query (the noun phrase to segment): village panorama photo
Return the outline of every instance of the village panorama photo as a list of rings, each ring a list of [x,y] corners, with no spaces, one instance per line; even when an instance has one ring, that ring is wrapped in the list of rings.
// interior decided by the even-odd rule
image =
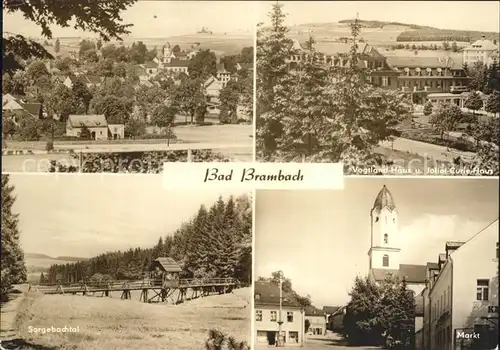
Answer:
[[[255,12],[253,3],[204,1],[200,2],[148,1],[124,0],[108,8],[100,2],[82,1],[77,6],[55,2],[47,8],[41,3],[20,6],[15,2],[5,2],[3,6],[4,46],[2,70],[2,168],[8,172],[109,172],[160,173],[164,162],[253,161],[253,117]]]
[[[246,192],[216,191],[175,191],[159,190],[162,184],[160,176],[38,175],[2,175],[2,247],[1,322],[0,337],[2,349],[139,349],[162,350],[222,349],[220,344],[233,344],[237,350],[250,350],[252,258],[252,196]]]
[[[464,1],[450,2],[402,1],[380,2],[316,1],[259,2],[256,60],[256,158],[264,162],[343,162],[347,175],[420,175],[499,176],[499,158],[500,69],[498,52],[500,4],[496,1]]]

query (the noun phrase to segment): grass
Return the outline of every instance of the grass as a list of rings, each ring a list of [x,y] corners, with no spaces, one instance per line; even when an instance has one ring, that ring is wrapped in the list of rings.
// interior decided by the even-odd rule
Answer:
[[[220,296],[206,297],[206,307],[187,304],[180,306],[139,303],[139,301],[62,295],[43,295],[28,293],[26,306],[19,315],[17,323],[20,331],[20,335],[24,342],[35,345],[24,349],[35,349],[42,346],[53,349],[91,350],[104,349],[187,349],[202,349],[210,329],[215,328],[228,333],[237,339],[249,342],[250,336],[250,308],[230,303],[225,306],[219,305],[224,297],[232,298],[231,294]],[[78,332],[70,333],[29,333],[30,326],[34,328],[59,327],[78,327]],[[250,288],[234,291],[248,296],[250,300]],[[211,298],[218,298],[213,301],[209,302]]]

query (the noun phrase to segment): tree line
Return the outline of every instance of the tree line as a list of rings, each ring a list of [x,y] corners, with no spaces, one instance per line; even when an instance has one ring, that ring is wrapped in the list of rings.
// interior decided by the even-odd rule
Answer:
[[[250,284],[252,276],[252,256],[251,239],[252,207],[250,198],[245,195],[236,198],[230,197],[225,201],[221,196],[209,209],[202,205],[194,216],[173,233],[159,239],[157,243],[151,248],[136,248],[125,251],[118,251],[101,254],[88,260],[65,264],[51,266],[46,274],[41,275],[40,282],[47,283],[70,283],[90,281],[123,280],[136,280],[144,277],[152,261],[159,257],[171,257],[180,264],[183,270],[181,278],[235,278],[245,284]]]
[[[282,271],[273,271],[270,277],[264,277],[260,276],[257,281],[262,281],[271,283],[279,287],[280,281],[281,276],[282,289],[285,294],[286,292],[288,296],[293,298],[297,303],[303,307],[307,307],[312,305],[311,296],[309,295],[303,296],[296,292],[293,288],[291,279],[285,276]]]

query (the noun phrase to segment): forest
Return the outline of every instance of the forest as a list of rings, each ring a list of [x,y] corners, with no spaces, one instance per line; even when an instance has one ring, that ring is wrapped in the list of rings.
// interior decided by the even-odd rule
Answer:
[[[125,251],[118,251],[105,253],[84,261],[61,265],[52,265],[47,273],[40,276],[40,283],[80,283],[92,281],[101,282],[108,280],[136,280],[144,278],[152,261],[159,257],[171,257],[184,268],[180,278],[236,278],[244,285],[250,285],[252,277],[252,252],[251,248],[252,234],[252,207],[251,200],[246,194],[236,198],[230,197],[226,200],[221,197],[209,208],[202,205],[193,217],[174,232],[160,238],[154,246],[149,248],[136,247]]]

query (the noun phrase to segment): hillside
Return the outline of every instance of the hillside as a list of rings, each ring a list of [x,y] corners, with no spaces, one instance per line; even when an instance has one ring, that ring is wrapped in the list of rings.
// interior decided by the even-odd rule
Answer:
[[[500,33],[490,32],[472,31],[448,29],[442,29],[433,27],[397,22],[370,20],[360,20],[361,26],[361,37],[372,45],[387,46],[402,42],[441,42],[446,41],[469,42],[480,39],[483,35],[490,40],[498,40]],[[342,20],[338,22],[322,23],[310,23],[291,26],[290,34],[293,38],[306,40],[309,33],[311,31],[317,41],[322,41],[336,39],[350,36],[350,24],[354,20]]]
[[[238,340],[250,341],[250,329],[251,307],[243,308],[237,306],[233,308],[201,307],[186,304],[182,306],[148,304],[133,300],[124,301],[117,298],[105,298],[65,295],[46,295],[42,297],[32,292],[21,314],[20,320],[21,339],[26,339],[33,348],[50,348],[82,350],[101,350],[104,343],[108,349],[174,349],[183,350],[203,348],[209,330],[214,328],[232,335]],[[36,327],[46,327],[47,325],[75,327],[79,327],[78,333],[28,333],[29,326]],[[217,296],[223,298],[230,295]],[[206,297],[207,300],[214,297]]]
[[[47,273],[50,266],[58,264],[66,264],[87,260],[87,258],[74,257],[68,256],[52,257],[45,254],[33,253],[25,253],[25,262],[27,270],[28,276],[28,282],[38,282],[40,277],[40,273]]]

